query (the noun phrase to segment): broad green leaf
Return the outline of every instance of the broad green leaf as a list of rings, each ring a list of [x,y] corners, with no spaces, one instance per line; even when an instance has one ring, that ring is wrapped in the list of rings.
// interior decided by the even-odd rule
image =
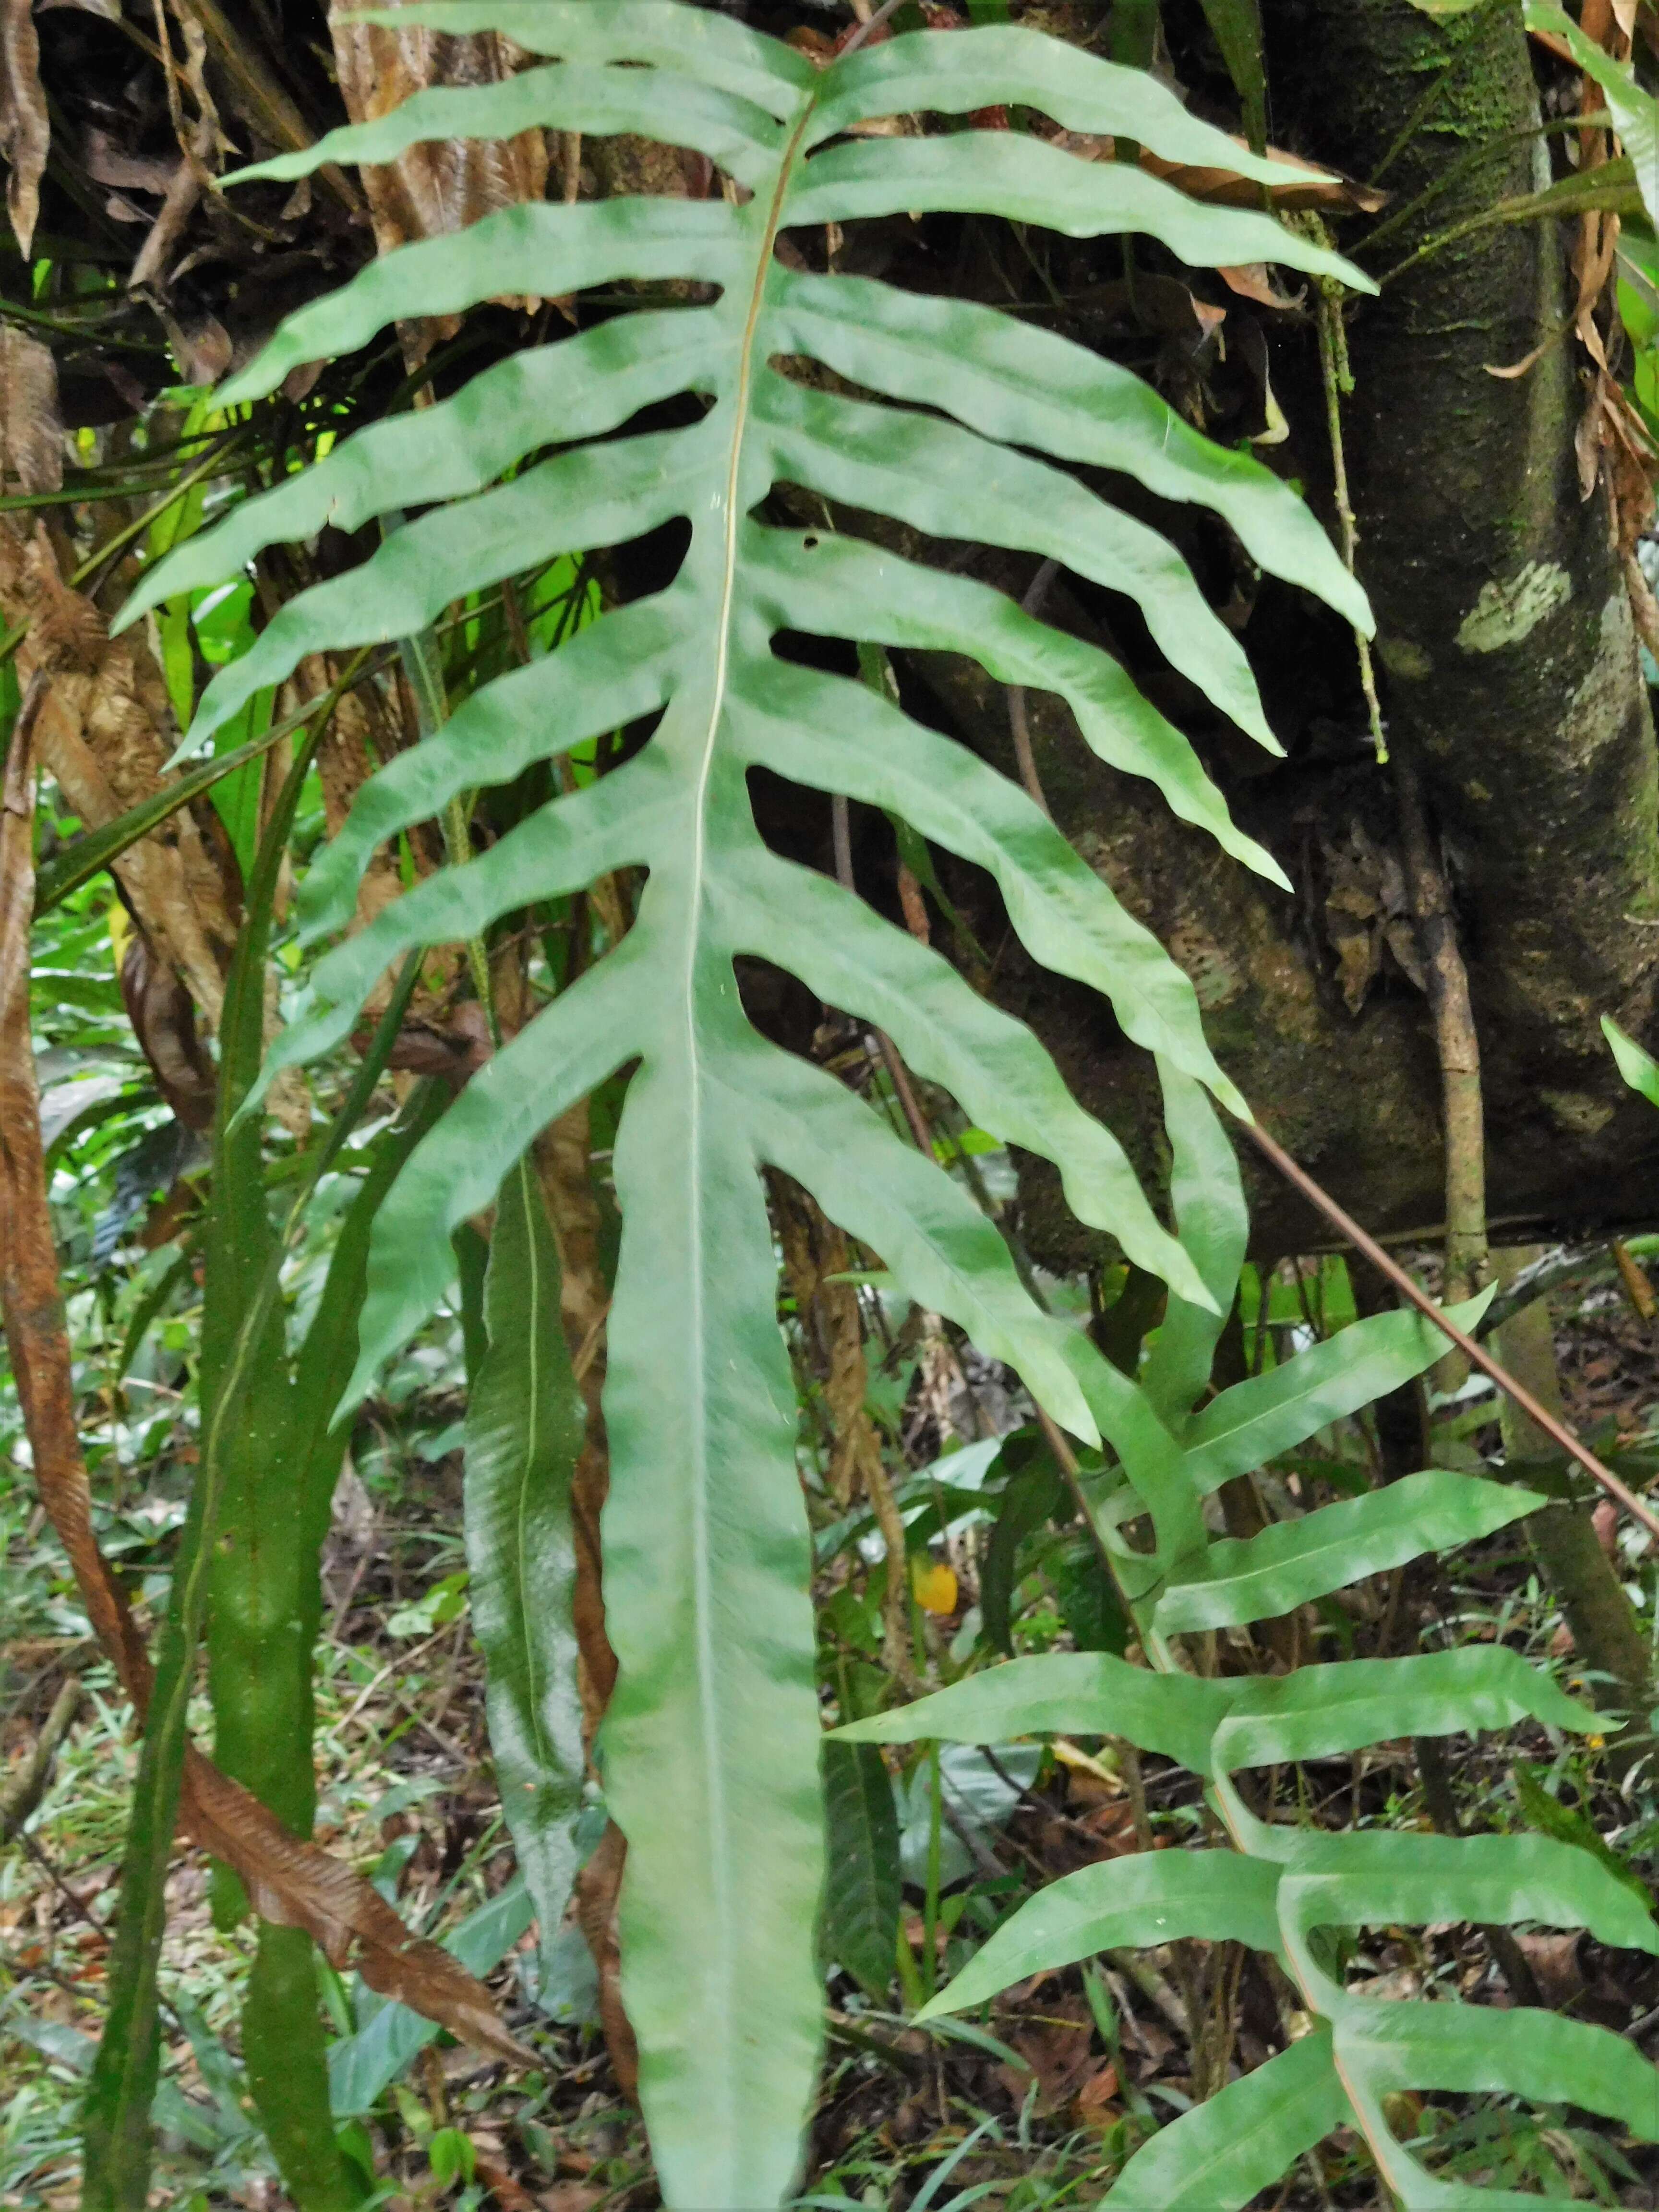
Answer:
[[[1121,68],[1052,43],[1039,47],[1020,31],[982,31],[974,41],[941,49],[929,33],[913,33],[866,49],[842,73],[836,92],[821,107],[809,133],[809,143],[818,144],[857,120],[931,110],[955,114],[1009,101],[1045,111],[1070,131],[1136,140],[1172,162],[1221,167],[1262,183],[1283,182],[1282,171],[1189,113],[1166,88],[1138,70]]]
[[[775,279],[775,314],[788,349],[809,354],[855,382],[915,403],[940,407],[982,435],[1036,445],[1058,459],[1121,471],[1163,498],[1206,504],[1224,517],[1256,560],[1276,574],[1306,585],[1369,633],[1373,623],[1369,604],[1310,511],[1286,484],[1250,455],[1206,440],[1134,374],[1068,339],[975,302],[938,295],[909,299],[902,325],[895,329],[879,305],[886,288],[871,281],[791,270]]]
[[[828,1957],[850,1972],[875,2002],[884,2002],[892,1981],[902,1899],[898,1820],[891,1782],[878,1747],[826,1741],[822,1750],[827,1831],[827,1864],[824,1903],[825,1939]]]
[[[894,1038],[909,1067],[950,1091],[975,1125],[1059,1166],[1068,1205],[1079,1220],[1114,1231],[1133,1258],[1191,1285],[1191,1262],[1160,1227],[1117,1140],[1073,1101],[1047,1051],[1028,1029],[981,997],[941,956],[907,936],[899,937],[867,905],[821,874],[757,850],[727,874],[732,938],[742,948],[788,967],[825,1001],[878,1024]]]
[[[1080,237],[1142,233],[1159,240],[1180,259],[1198,266],[1261,259],[1339,279],[1355,290],[1372,294],[1376,283],[1346,259],[1287,230],[1267,215],[1194,203],[1145,170],[1121,163],[1086,161],[1035,137],[1006,131],[966,131],[945,137],[857,141],[829,148],[814,157],[785,200],[784,220],[793,227],[902,214],[910,208],[999,216]]]
[[[1155,1624],[1166,1633],[1242,1624],[1279,1616],[1297,1606],[1423,1555],[1481,1539],[1547,1503],[1533,1492],[1446,1471],[1428,1469],[1357,1498],[1328,1504],[1297,1520],[1276,1523],[1250,1540],[1216,1540],[1199,1560],[1202,1576],[1182,1580],[1166,1590],[1156,1607]]]
[[[1127,1030],[1157,1051],[1160,1036],[1185,1040],[1192,1025],[1187,1009],[1190,981],[1165,961],[1155,939],[1129,916],[1024,792],[957,744],[913,722],[866,687],[775,659],[738,673],[731,712],[732,738],[746,757],[816,788],[844,788],[849,795],[901,814],[931,840],[992,872],[1022,939],[1039,961],[1109,996]],[[1011,682],[1035,681],[1063,692],[1089,732],[1094,714],[1103,746],[1112,724],[1050,659],[1044,637],[1042,665],[1004,654],[995,632],[1017,608],[965,579],[945,579],[951,595],[944,610],[980,640],[995,672]],[[896,635],[895,598],[908,583],[907,567],[863,546],[840,540],[811,554],[835,562],[836,592],[851,601],[860,625],[880,629],[893,644],[939,645],[952,625]],[[1229,1102],[1243,1106],[1218,1067],[1183,1045],[1178,1064]],[[795,618],[808,611],[793,599],[782,611]],[[1180,797],[1167,781],[1163,787],[1180,812]]]
[[[1232,1692],[1231,1712],[1218,1725],[1212,1756],[1218,1771],[1328,1756],[1407,1735],[1435,1735],[1507,1728],[1528,1717],[1583,1734],[1597,1727],[1599,1716],[1567,1697],[1550,1679],[1502,1645],[1469,1645],[1449,1651],[1392,1660],[1361,1660],[1303,1668],[1286,1677],[1249,1677]]]
[[[1546,1837],[1524,1834],[1454,1838],[1382,1831],[1337,1835],[1303,1830],[1287,1849],[1279,1905],[1285,1926],[1304,1932],[1322,1923],[1382,1925],[1463,1920],[1481,1924],[1512,1924],[1530,1920],[1548,1926],[1587,1928],[1603,1944],[1659,1953],[1659,1923],[1626,1881],[1583,1850]]]
[[[684,71],[750,100],[781,118],[797,114],[802,93],[813,86],[818,70],[811,60],[784,43],[750,30],[727,16],[708,11],[690,12],[665,0],[613,0],[601,8],[589,0],[419,0],[419,4],[362,12],[365,20],[396,27],[422,26],[461,34],[490,28],[504,34],[532,53],[596,63],[628,62]],[[297,165],[282,173],[290,176],[307,173],[317,163],[308,155],[286,157]]]
[[[1134,2154],[1102,2203],[1112,2212],[1241,2212],[1328,2132],[1352,2118],[1352,2108],[1334,2069],[1330,2030],[1322,2024],[1293,2043],[1287,2049],[1164,2128]]]
[[[1621,1075],[1627,1085],[1655,1105],[1659,1105],[1659,1063],[1606,1015],[1601,1019],[1602,1030],[1613,1054]]]
[[[1207,1494],[1235,1474],[1252,1470],[1416,1376],[1443,1355],[1448,1340],[1425,1317],[1413,1311],[1398,1311],[1362,1320],[1269,1371],[1232,1386],[1201,1411],[1184,1438],[1188,1474],[1201,1493]],[[1448,1310],[1449,1316],[1467,1331],[1477,1323],[1496,1291],[1491,1285],[1476,1297]]]
[[[351,2212],[361,2203],[362,2191],[343,2158],[333,2129],[326,2056],[319,2014],[316,1953],[307,1930],[261,1923],[242,2018],[241,2043],[246,2080],[289,2196],[306,2212]]]
[[[1654,1892],[1628,1863],[1611,1848],[1584,1811],[1565,1806],[1546,1789],[1539,1770],[1523,1761],[1517,1762],[1512,1771],[1523,1813],[1531,1826],[1545,1836],[1590,1855],[1613,1879],[1624,1887],[1650,1911],[1655,1905]]]
[[[726,1055],[694,1064],[708,1037],[706,1018],[665,1033],[630,1083],[613,1164],[623,1224],[610,1327],[605,1406],[612,1474],[602,1526],[607,1629],[620,1666],[604,1737],[606,1802],[630,1846],[621,1903],[622,1997],[641,2047],[641,2091],[667,2196],[686,2207],[769,2205],[789,2186],[818,2057],[822,1990],[812,1953],[823,1862],[809,1540],[796,1477],[793,1378],[775,1316],[776,1259],[743,1095],[720,1079]]]
[[[1143,1749],[1160,1751],[1197,1773],[1208,1771],[1209,1744],[1235,1696],[1231,1686],[1181,1674],[1158,1675],[1107,1653],[1047,1655],[1016,1659],[980,1673],[916,1702],[842,1727],[834,1735],[847,1741],[868,1742],[958,1741],[986,1744],[1036,1733],[1123,1735]]]
[[[560,66],[525,70],[492,88],[489,114],[493,135],[507,136],[538,128],[580,131],[597,136],[647,131],[666,143],[696,149],[751,189],[769,180],[784,143],[779,120],[751,100],[661,65],[648,74],[569,61]],[[445,87],[417,93],[383,116],[334,134],[335,159],[383,164],[421,141],[448,140],[477,133],[479,110],[466,88]],[[234,173],[225,181],[233,184],[257,178],[290,179],[307,173],[313,165],[304,153],[279,157]]]
[[[125,629],[158,602],[158,583],[169,592],[210,585],[272,543],[313,536],[327,524],[350,533],[383,511],[387,482],[401,486],[408,506],[421,507],[481,491],[524,454],[525,421],[541,419],[556,405],[573,440],[615,429],[641,408],[684,392],[713,392],[727,371],[732,335],[714,310],[644,312],[604,324],[563,343],[514,354],[482,373],[455,395],[428,408],[374,422],[258,500],[245,501],[173,555],[166,569],[147,568],[112,627]]]
[[[1173,1151],[1170,1194],[1182,1243],[1196,1260],[1213,1308],[1198,1307],[1172,1290],[1164,1316],[1139,1379],[1159,1417],[1178,1435],[1209,1380],[1216,1346],[1237,1293],[1248,1242],[1249,1221],[1237,1160],[1226,1133],[1200,1087],[1176,1068],[1160,1063],[1165,1122]]]
[[[289,773],[263,838],[223,1002],[215,1152],[221,1175],[210,1266],[221,1291],[203,1346],[204,1446],[170,1585],[125,1840],[118,1921],[110,1960],[108,2006],[82,2110],[85,2201],[98,2212],[141,2212],[148,2194],[151,2154],[149,2129],[160,2060],[158,1968],[167,1914],[166,1886],[188,1738],[188,1711],[200,1645],[212,1617],[223,1645],[237,1636],[246,1650],[264,1601],[245,1517],[237,1553],[220,1554],[221,1507],[259,1481],[237,1423],[250,1403],[257,1409],[249,1425],[265,1455],[280,1451],[285,1385],[280,1325],[270,1333],[279,1282],[259,1174],[258,1128],[235,1126],[235,1111],[257,1062],[262,1027],[266,958],[277,881],[309,753],[303,749]],[[220,1674],[228,1696],[216,1701],[216,1729],[234,1737],[254,1783],[310,1826],[313,1787],[308,1733],[298,1725],[297,1704],[309,1715],[309,1642],[303,1675],[279,1663],[275,1698],[265,1680]],[[280,1512],[279,1582],[268,1608],[286,1631],[268,1643],[295,1647],[299,1559],[293,1510]],[[279,1753],[301,1745],[304,1771],[271,1758],[235,1700],[239,1692],[276,1718]]]
[[[1280,261],[1364,283],[1346,264],[1261,213],[1200,204],[1127,163],[1088,161],[1025,132],[842,139],[845,125],[926,65],[932,100],[957,113],[1012,99],[1097,132],[1115,114],[1173,159],[1251,163],[1144,79],[1023,28],[895,40],[821,70],[783,44],[672,0],[488,1],[397,11],[398,24],[501,30],[555,61],[499,85],[452,89],[281,161],[289,177],[327,161],[379,160],[421,137],[626,128],[708,151],[750,197],[522,205],[383,257],[339,293],[307,306],[218,398],[226,406],[269,394],[296,364],[353,351],[389,326],[514,292],[544,297],[672,281],[718,295],[672,318],[658,304],[501,365],[409,425],[389,422],[234,513],[146,583],[151,603],[329,520],[424,510],[357,568],[293,599],[210,687],[185,744],[196,747],[313,652],[396,641],[495,582],[680,520],[692,526],[679,574],[653,603],[608,614],[563,648],[484,688],[369,787],[304,902],[312,936],[351,921],[356,876],[380,841],[469,792],[661,708],[651,737],[628,766],[543,805],[485,852],[419,884],[321,961],[272,1068],[343,1043],[386,964],[416,946],[474,939],[622,867],[644,885],[629,934],[487,1064],[410,1160],[378,1216],[352,1398],[447,1291],[454,1227],[485,1206],[546,1122],[621,1068],[630,1069],[614,1158],[623,1230],[605,1402],[614,1465],[605,1529],[608,1621],[622,1671],[605,1735],[606,1798],[630,1843],[622,1911],[624,2000],[641,2045],[641,2095],[667,2201],[677,2206],[770,2204],[790,2182],[817,2051],[819,1994],[810,1948],[822,1852],[808,1554],[762,1170],[789,1172],[921,1303],[957,1322],[1079,1437],[1107,1437],[1152,1513],[1164,1561],[1180,1564],[1204,1540],[1196,1495],[1152,1407],[1022,1286],[1000,1237],[955,1182],[825,1072],[764,1042],[744,1018],[734,963],[777,957],[963,1095],[981,1124],[1049,1152],[1085,1213],[1201,1308],[1204,1279],[1157,1221],[1112,1140],[1070,1105],[1042,1050],[889,928],[768,854],[750,811],[750,771],[798,774],[804,741],[821,788],[860,789],[888,748],[896,813],[930,837],[941,815],[996,872],[1040,956],[1103,988],[1127,1036],[1243,1111],[1204,1039],[1192,984],[1012,788],[872,692],[842,745],[840,688],[777,659],[778,633],[974,653],[995,678],[1061,693],[1091,744],[1263,874],[1277,865],[1235,830],[1194,750],[1108,654],[1034,620],[1001,592],[822,528],[784,530],[753,520],[778,485],[948,535],[1056,556],[1139,602],[1171,662],[1243,727],[1272,743],[1245,662],[1163,538],[1088,492],[1059,462],[1111,465],[1235,520],[1255,558],[1359,613],[1310,520],[1249,465],[1212,451],[1076,349],[1045,406],[1036,355],[998,398],[1024,328],[969,311],[961,326],[895,288],[834,278],[803,284],[775,258],[780,228],[884,210],[1006,213],[1080,237],[1147,230],[1192,259]],[[914,412],[917,374],[942,345],[972,365],[954,421]],[[864,397],[851,399],[773,365],[815,355],[815,330]],[[710,403],[679,428],[610,437],[643,408],[686,392]],[[1201,1759],[1185,1691],[1123,1673]]]
[[[1243,1942],[1258,1950],[1277,1951],[1279,1936],[1274,1905],[1280,1873],[1275,1866],[1227,1850],[1170,1850],[1127,1854],[1085,1868],[1041,1889],[997,1929],[963,1971],[916,2016],[920,2021],[981,2003],[1018,1980],[1121,1946],[1148,1947],[1184,1938]]]
[[[1644,2141],[1659,2141],[1659,2071],[1634,2044],[1606,2030],[1533,2008],[1503,2010],[1459,2002],[1370,2002],[1346,2005],[1336,2028],[1335,2056],[1340,2070],[1358,2075],[1374,2096],[1392,2089],[1519,2094],[1546,2104],[1571,2103],[1622,2123]]]
[[[1277,752],[1249,665],[1237,639],[1212,612],[1181,556],[1159,533],[1109,507],[1066,473],[938,417],[857,402],[767,373],[755,381],[756,419],[770,431],[775,471],[787,481],[812,483],[827,496],[856,510],[878,507],[932,538],[954,538],[970,527],[1001,545],[1065,561],[1066,567],[1134,601],[1164,655],[1247,732]],[[1217,828],[1224,824],[1224,807],[1216,801]]]
[[[544,1972],[562,1919],[578,1861],[573,1826],[580,1805],[586,1762],[572,1607],[575,1563],[570,1513],[570,1482],[585,1431],[585,1412],[562,1325],[558,1256],[532,1163],[526,1158],[507,1174],[498,1197],[484,1291],[489,1346],[468,1397],[464,1509],[473,1626],[487,1662],[489,1738],[501,1804],[539,1923]]]

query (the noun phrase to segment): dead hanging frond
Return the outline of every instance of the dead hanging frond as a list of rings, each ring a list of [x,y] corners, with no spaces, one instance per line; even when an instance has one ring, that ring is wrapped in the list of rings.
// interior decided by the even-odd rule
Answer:
[[[14,485],[24,494],[43,494],[58,491],[63,486],[64,430],[60,412],[56,368],[49,347],[13,325],[0,325],[0,463],[9,490]]]
[[[12,228],[21,254],[28,260],[39,212],[40,188],[50,149],[50,126],[45,91],[40,80],[39,41],[33,17],[33,0],[0,0],[0,156],[8,163],[7,204]]]
[[[164,679],[142,631],[112,641],[99,606],[65,574],[73,558],[66,541],[40,517],[15,513],[0,519],[0,622],[25,632],[17,649],[17,672],[26,690],[43,676],[35,733],[38,757],[86,828],[100,829],[162,789],[179,733]],[[180,809],[114,862],[122,890],[155,957],[184,981],[209,1027],[216,1027],[240,904],[236,864],[210,806]],[[0,331],[0,468],[7,492],[48,493],[63,484],[64,441],[55,363],[46,345],[9,326]]]
[[[419,141],[386,165],[365,165],[361,173],[380,252],[468,227],[491,212],[544,197],[550,166],[545,135],[534,128],[504,140]],[[447,35],[419,25],[406,28],[368,21],[338,0],[331,0],[330,25],[341,93],[353,123],[373,121],[424,88],[496,84],[513,76],[520,51],[498,32]],[[405,354],[412,368],[440,339],[454,335],[459,317],[432,318],[405,334]],[[514,297],[503,305],[530,305]]]

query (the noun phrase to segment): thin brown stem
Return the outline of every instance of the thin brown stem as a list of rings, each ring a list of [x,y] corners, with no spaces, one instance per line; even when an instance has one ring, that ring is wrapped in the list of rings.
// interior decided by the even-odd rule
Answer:
[[[1606,1466],[1489,1353],[1428,1297],[1408,1273],[1256,1121],[1244,1124],[1253,1141],[1283,1176],[1415,1307],[1441,1331],[1564,1451],[1653,1535],[1659,1536],[1659,1516]]]

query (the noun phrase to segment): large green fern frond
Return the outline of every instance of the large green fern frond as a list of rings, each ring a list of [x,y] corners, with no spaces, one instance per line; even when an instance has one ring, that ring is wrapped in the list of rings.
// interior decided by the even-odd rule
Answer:
[[[845,891],[772,855],[750,811],[751,768],[883,806],[993,873],[1033,955],[1108,996],[1127,1035],[1242,1112],[1203,1038],[1193,987],[1017,787],[861,686],[776,658],[778,632],[972,653],[1000,680],[1059,692],[1103,758],[1157,783],[1176,811],[1271,878],[1276,865],[1235,828],[1191,747],[1106,653],[1035,620],[997,591],[830,530],[781,529],[760,513],[781,484],[945,538],[1023,549],[1133,598],[1170,662],[1261,744],[1273,744],[1244,656],[1166,540],[1085,490],[1061,463],[1112,470],[1220,515],[1257,562],[1368,624],[1364,599],[1297,497],[1251,459],[1211,447],[1124,370],[978,305],[785,265],[781,233],[895,212],[982,211],[1084,238],[1144,231],[1192,263],[1282,262],[1364,286],[1356,271],[1263,214],[1201,206],[1130,162],[1086,160],[1024,130],[848,137],[853,125],[917,109],[954,116],[1012,101],[1071,131],[1131,138],[1167,158],[1275,181],[1277,171],[1191,118],[1150,79],[1018,28],[899,37],[821,69],[792,48],[674,0],[452,0],[398,9],[397,23],[501,31],[551,61],[500,86],[434,92],[264,172],[292,177],[325,161],[383,161],[419,137],[630,131],[704,152],[728,180],[725,198],[520,206],[387,257],[293,319],[221,397],[228,406],[270,392],[296,365],[360,347],[394,320],[459,312],[488,297],[687,282],[715,290],[713,305],[650,305],[491,368],[442,404],[371,428],[185,546],[143,585],[127,614],[237,569],[264,544],[425,508],[359,568],[294,599],[205,694],[190,741],[198,744],[308,653],[411,635],[459,599],[552,560],[689,519],[691,543],[674,582],[465,701],[438,733],[377,775],[301,894],[311,939],[343,929],[375,845],[468,792],[659,709],[657,731],[629,765],[533,815],[484,854],[423,883],[322,958],[273,1068],[334,1045],[400,948],[464,938],[623,866],[647,872],[632,931],[481,1072],[400,1178],[378,1223],[356,1389],[445,1291],[452,1227],[488,1203],[535,1133],[619,1066],[634,1062],[614,1164],[624,1231],[611,1328],[605,1599],[622,1674],[604,1734],[606,1796],[631,1845],[623,1909],[623,1981],[655,2152],[672,2203],[729,2209],[771,2203],[789,2182],[817,2048],[819,1994],[811,1948],[822,1853],[807,1558],[762,1166],[793,1175],[917,1297],[1014,1366],[1054,1419],[1161,1473],[1184,1558],[1203,1534],[1175,1443],[1143,1397],[1026,1295],[999,1234],[935,1164],[905,1148],[831,1077],[763,1041],[742,1013],[733,961],[753,954],[788,965],[825,1000],[886,1028],[915,1067],[954,1091],[981,1125],[1056,1162],[1073,1206],[1203,1315],[1214,1293],[1156,1217],[1115,1139],[1075,1107],[1036,1040]],[[687,392],[710,403],[690,428],[611,438],[646,406]],[[827,391],[804,357],[867,396]]]
[[[1155,1672],[1102,1653],[1016,1659],[908,1707],[840,1731],[854,1740],[1001,1741],[1031,1730],[1121,1735],[1201,1776],[1233,1848],[1116,1857],[1059,1880],[1013,1913],[930,2008],[941,2014],[983,2002],[1018,1980],[1114,1948],[1189,1938],[1237,1941],[1273,1956],[1296,1987],[1313,2031],[1154,2136],[1132,2158],[1103,2203],[1113,2212],[1240,2212],[1339,2125],[1362,2134],[1382,2181],[1406,2212],[1486,2212],[1545,2200],[1443,2182],[1396,2139],[1385,2101],[1394,2091],[1497,2092],[1553,2104],[1568,2100],[1659,2142],[1659,2073],[1630,2042],[1607,2031],[1543,2012],[1376,1997],[1344,1987],[1320,1938],[1327,1929],[1452,1922],[1588,1928],[1602,1942],[1659,1953],[1659,1926],[1633,1888],[1587,1851],[1534,1834],[1443,1837],[1390,1831],[1334,1832],[1257,1817],[1235,1780],[1240,1770],[1340,1755],[1390,1738],[1471,1733],[1530,1719],[1582,1733],[1597,1720],[1515,1651],[1484,1644],[1404,1658],[1304,1667],[1287,1676],[1201,1680],[1177,1669],[1168,1638],[1180,1632],[1272,1618],[1422,1554],[1488,1534],[1544,1503],[1534,1492],[1464,1474],[1431,1469],[1238,1540],[1189,1544],[1163,1455],[1146,1462],[1132,1447],[1091,1499],[1097,1533],[1117,1567]],[[1173,1299],[1139,1384],[1182,1440],[1180,1480],[1189,1504],[1427,1368],[1440,1352],[1435,1330],[1405,1313],[1362,1322],[1264,1376],[1232,1386],[1194,1414],[1219,1327],[1212,1312]],[[1180,1222],[1213,1299],[1229,1304],[1244,1251],[1245,1207],[1231,1147],[1196,1085],[1164,1070]],[[1150,1515],[1158,1538],[1151,1554],[1127,1547],[1124,1528]]]

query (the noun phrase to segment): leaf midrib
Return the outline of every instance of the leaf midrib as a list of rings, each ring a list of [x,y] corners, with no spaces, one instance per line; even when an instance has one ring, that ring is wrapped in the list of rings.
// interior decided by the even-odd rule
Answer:
[[[694,1170],[702,1154],[702,1083],[699,1052],[696,980],[702,946],[699,926],[707,867],[707,805],[728,689],[741,519],[738,509],[744,436],[753,388],[755,343],[793,167],[819,98],[817,88],[809,91],[779,162],[773,195],[757,248],[755,276],[744,323],[724,501],[724,529],[714,668],[706,729],[695,781],[683,1001],[686,1061],[690,1077],[687,1115],[690,1156],[689,1247],[693,1261],[690,1318],[698,1356],[692,1363],[691,1386],[696,1396],[690,1428],[697,1468],[692,1488],[694,1614],[703,1764],[707,1780],[711,1873],[715,1917],[721,1929],[714,2000],[721,2014],[720,2032],[729,2047],[736,1967],[744,1950],[727,1933],[732,1911],[728,1878],[732,1847],[717,1722],[719,1671],[712,1640],[713,1599],[709,1564],[707,1437],[708,1411],[702,1354],[707,1335],[703,1304],[703,1196],[700,1176]],[[721,2077],[729,2112],[735,2087],[729,2073]]]

